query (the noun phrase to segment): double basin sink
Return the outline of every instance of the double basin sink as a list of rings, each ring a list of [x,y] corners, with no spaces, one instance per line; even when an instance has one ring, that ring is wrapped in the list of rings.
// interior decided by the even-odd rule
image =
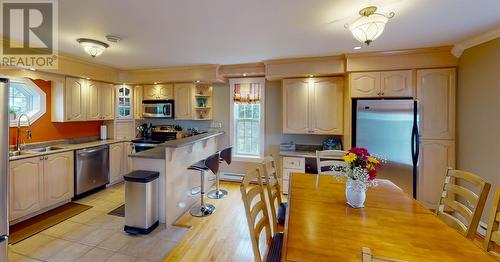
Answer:
[[[41,153],[64,149],[63,147],[48,146],[48,147],[33,148],[31,149],[23,150],[9,151],[9,157],[24,155],[27,155]]]

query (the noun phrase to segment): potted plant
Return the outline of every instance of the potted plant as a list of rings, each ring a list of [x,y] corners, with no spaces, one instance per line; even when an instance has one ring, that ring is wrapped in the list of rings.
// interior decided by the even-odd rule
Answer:
[[[9,111],[9,120],[15,120],[17,117],[17,110],[12,108],[10,108]]]
[[[367,188],[376,186],[377,184],[375,179],[377,175],[377,171],[382,165],[381,160],[369,154],[368,150],[364,148],[354,147],[349,150],[346,155],[342,157],[345,163],[345,165],[340,168],[335,168],[343,176],[347,177],[346,184],[346,190],[345,190],[347,202],[351,207],[358,208],[363,208],[366,197],[366,192]]]

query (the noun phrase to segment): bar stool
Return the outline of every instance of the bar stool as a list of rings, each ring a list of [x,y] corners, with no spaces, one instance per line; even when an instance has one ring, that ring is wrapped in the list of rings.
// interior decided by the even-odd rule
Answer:
[[[211,199],[220,199],[229,194],[228,193],[225,189],[220,189],[220,175],[218,171],[216,174],[215,172],[216,178],[216,189],[209,192],[207,196]],[[220,153],[220,157],[219,161],[221,164],[224,160],[228,165],[232,162],[232,147],[230,147],[223,149]]]
[[[200,205],[196,205],[195,207],[191,208],[190,213],[192,216],[199,217],[203,217],[211,215],[215,210],[215,206],[210,204],[206,204],[204,201],[205,191],[204,187],[205,185],[205,171],[211,170],[214,174],[218,173],[219,165],[219,157],[220,159],[218,152],[204,160],[199,161],[192,165],[188,167],[188,170],[193,170],[200,171],[201,180],[200,193]]]

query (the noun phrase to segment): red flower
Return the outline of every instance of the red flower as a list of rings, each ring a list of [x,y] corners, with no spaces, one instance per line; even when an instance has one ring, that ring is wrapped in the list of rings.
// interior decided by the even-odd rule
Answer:
[[[350,153],[354,153],[355,154],[361,158],[365,158],[370,155],[367,149],[358,147],[354,147],[349,150]]]
[[[376,170],[374,169],[370,170],[369,169],[368,175],[368,177],[369,175],[368,180],[372,180],[376,178]]]

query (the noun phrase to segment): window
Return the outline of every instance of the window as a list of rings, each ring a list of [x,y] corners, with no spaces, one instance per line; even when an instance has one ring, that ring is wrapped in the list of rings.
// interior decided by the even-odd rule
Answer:
[[[244,78],[242,79],[230,79],[230,97],[231,101],[230,116],[231,121],[230,126],[230,138],[233,145],[234,156],[236,160],[239,158],[243,161],[259,160],[263,158],[264,154],[264,93],[265,82],[264,78]]]
[[[17,126],[19,118],[23,113],[28,116],[31,124],[39,118],[46,112],[46,95],[40,88],[29,79],[10,79],[9,90],[9,104],[10,122],[10,126]],[[21,120],[21,125],[25,126],[28,124],[27,119],[23,117]]]

